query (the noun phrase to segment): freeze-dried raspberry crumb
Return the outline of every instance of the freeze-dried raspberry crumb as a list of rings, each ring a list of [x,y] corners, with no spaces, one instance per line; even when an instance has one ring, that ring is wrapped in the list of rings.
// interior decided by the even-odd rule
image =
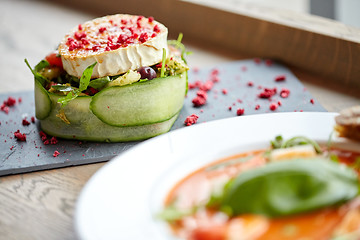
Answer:
[[[188,83],[188,89],[192,89],[196,88],[195,84],[193,83]]]
[[[18,99],[18,103],[21,103],[22,102],[22,98],[20,96]]]
[[[3,103],[0,107],[0,110],[7,114],[9,113],[9,107],[8,107],[4,104]]]
[[[211,72],[211,75],[218,75],[219,74],[219,70],[215,68],[215,70],[214,68]]]
[[[244,114],[245,110],[241,108],[240,108],[238,109],[237,110],[237,116],[240,116]]]
[[[255,110],[257,110],[261,107],[260,106],[259,104],[255,106]]]
[[[26,135],[25,134],[20,132],[20,130],[16,130],[18,131],[14,132],[14,137],[19,141],[26,141]]]
[[[228,90],[226,89],[222,89],[222,92],[225,96],[228,92]]]
[[[280,96],[283,98],[287,98],[289,96],[290,92],[290,90],[286,88],[282,88],[280,92]]]
[[[255,58],[253,59],[256,64],[260,64],[262,61],[263,60],[259,58]]]
[[[198,73],[199,72],[199,68],[197,67],[193,67],[192,70],[194,73]]]
[[[205,99],[201,97],[198,96],[196,97],[192,100],[193,105],[196,107],[198,107],[204,105],[206,103],[206,99]]]
[[[50,143],[50,142],[47,138],[44,142],[43,140],[43,144],[45,145],[49,145]]]
[[[228,109],[230,112],[232,110],[232,106],[229,106]]]
[[[189,83],[189,89],[200,88],[198,87],[202,86],[202,82],[199,80],[198,80],[193,83]]]
[[[264,88],[264,90],[257,96],[260,98],[269,98],[276,94],[277,90],[276,88],[271,89],[269,88]]]
[[[57,144],[58,142],[57,138],[54,136],[50,139],[50,143],[53,145]]]
[[[9,107],[14,106],[16,103],[16,99],[12,97],[8,97],[8,99],[4,101],[4,104]]]
[[[213,86],[213,82],[210,80],[207,81],[199,87],[200,90],[207,91],[211,90]]]
[[[246,84],[251,87],[255,84],[251,81],[250,81]]]
[[[211,81],[215,83],[220,82],[220,78],[217,76],[215,75],[211,77]]]
[[[31,122],[34,123],[35,123],[35,117],[33,115],[31,118]]]
[[[195,114],[193,114],[189,116],[185,119],[184,123],[186,126],[190,126],[196,123],[199,117]]]
[[[271,103],[269,107],[271,111],[275,111],[278,107],[279,106],[275,103]]]
[[[45,133],[42,131],[40,131],[39,134],[43,142],[47,139],[47,137],[46,133]]]
[[[198,92],[196,93],[198,97],[205,98],[203,99],[207,100],[207,92],[202,90],[198,90],[200,91],[196,91]]]
[[[197,107],[201,106],[205,104],[207,100],[207,95],[206,91],[202,90],[200,90],[197,92],[197,96],[192,100],[193,105],[196,107]]]
[[[277,82],[281,82],[286,80],[286,76],[284,75],[279,75],[275,77],[275,81]]]
[[[265,62],[266,66],[272,66],[273,65],[273,61],[270,59],[266,59]]]
[[[314,104],[314,99],[310,99],[310,103]]]
[[[280,106],[282,106],[282,103],[279,99],[278,104]]]
[[[25,117],[22,121],[22,125],[25,126],[31,125],[30,124],[30,123]]]
[[[55,150],[53,154],[53,157],[56,157],[60,155],[60,152],[56,150]]]

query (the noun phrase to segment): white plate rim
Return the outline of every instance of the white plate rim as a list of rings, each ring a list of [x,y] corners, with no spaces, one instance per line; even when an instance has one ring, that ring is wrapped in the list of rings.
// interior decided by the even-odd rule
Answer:
[[[193,165],[191,169],[184,163],[179,161],[194,154],[203,159],[199,160],[201,164],[226,156],[223,150],[245,151],[250,146],[257,149],[257,145],[267,143],[277,135],[282,134],[285,138],[301,134],[317,140],[326,141],[335,125],[334,117],[339,113],[317,112],[293,112],[291,113],[270,113],[230,118],[200,124],[176,130],[151,139],[137,145],[111,160],[95,173],[85,185],[80,194],[76,204],[74,220],[75,228],[78,237],[85,240],[100,239],[142,239],[177,239],[172,237],[164,224],[160,223],[153,218],[154,210],[160,208],[162,196],[151,196],[150,191],[164,195],[167,190],[159,189],[158,185],[154,187],[154,182],[159,183],[159,178],[166,177],[166,173],[176,166],[175,174],[179,167],[180,173],[169,182],[173,182],[195,169]],[[130,172],[140,166],[130,161],[139,159],[150,169],[149,163],[158,162],[162,164],[153,168],[155,176],[150,176],[151,181],[134,180]],[[132,194],[148,199],[141,201],[140,210],[133,209],[144,216],[120,216],[122,212],[128,211],[132,204],[139,201],[122,200],[119,196],[127,196],[119,194],[117,187],[125,189]],[[198,155],[199,149],[190,145],[195,142],[201,145],[216,134],[223,139],[219,142],[220,149],[210,149],[210,154]],[[141,193],[136,191],[127,186],[131,181],[142,181],[140,184],[146,184],[146,189]],[[226,146],[228,136],[235,136],[235,140],[239,140],[238,149],[234,150],[235,143]],[[149,153],[163,145],[164,152],[155,155],[146,154],[147,160],[141,160],[145,153]],[[247,143],[237,135],[231,135],[233,131],[241,129],[245,132],[243,137],[247,139]],[[130,203],[130,206],[121,208],[121,202]],[[163,160],[167,157],[175,159],[168,163]],[[182,152],[178,144],[182,144],[186,151]],[[127,229],[120,229],[123,222]],[[167,184],[163,184],[165,188],[172,188]],[[260,136],[256,138],[248,133]],[[215,153],[211,160],[209,155]],[[114,183],[113,180],[124,181]],[[114,224],[113,220],[120,220]],[[134,187],[140,183],[135,182]],[[188,138],[189,142],[183,141]],[[236,152],[226,154],[231,155]]]

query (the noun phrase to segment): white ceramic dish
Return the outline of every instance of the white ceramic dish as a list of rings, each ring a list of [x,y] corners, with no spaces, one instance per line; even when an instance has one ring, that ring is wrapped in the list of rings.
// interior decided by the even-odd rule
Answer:
[[[78,200],[75,215],[75,227],[79,238],[84,240],[103,239],[130,239],[134,240],[153,239],[159,240],[168,239],[175,239],[171,234],[166,224],[156,219],[155,215],[160,211],[166,194],[178,180],[205,164],[223,157],[245,151],[263,148],[269,146],[269,141],[279,134],[286,138],[298,135],[306,136],[318,141],[327,141],[333,129],[335,113],[301,113],[280,113],[243,116],[200,124],[174,131],[149,140],[134,147],[110,161],[91,178],[82,191]],[[352,149],[360,149],[358,144],[353,143]]]

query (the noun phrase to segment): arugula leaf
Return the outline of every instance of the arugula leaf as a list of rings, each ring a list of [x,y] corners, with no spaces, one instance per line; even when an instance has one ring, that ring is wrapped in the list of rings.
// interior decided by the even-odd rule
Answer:
[[[109,81],[110,83],[110,79],[107,75],[106,77],[98,78],[90,81],[89,86],[90,87],[97,89],[99,89],[103,88]]]
[[[77,97],[82,91],[86,90],[89,84],[93,70],[97,62],[95,62],[95,63],[87,67],[84,71],[80,79],[80,82],[79,89],[77,89],[68,93],[65,97],[62,97],[58,99],[58,102],[61,103],[61,107],[65,107],[69,102]]]
[[[43,87],[48,83],[51,81],[49,80],[36,71],[37,70],[32,69],[28,61],[26,60],[28,59],[24,59],[25,62],[28,67],[33,74],[35,79],[36,80],[40,82],[40,83]],[[38,67],[39,68],[41,67],[39,66],[38,66],[41,62],[37,65]],[[43,63],[40,65],[42,66],[45,64]]]

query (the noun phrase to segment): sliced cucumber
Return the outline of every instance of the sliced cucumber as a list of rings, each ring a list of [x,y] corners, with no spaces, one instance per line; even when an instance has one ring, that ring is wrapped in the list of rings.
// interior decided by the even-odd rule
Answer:
[[[35,101],[35,114],[36,118],[41,120],[44,119],[49,116],[52,107],[50,106],[52,105],[51,100],[47,91],[38,80],[35,79],[34,82],[35,82],[34,87]]]
[[[91,111],[103,122],[112,126],[136,126],[152,124],[165,121],[164,120],[172,119],[175,114],[179,112],[182,107],[187,87],[187,73],[182,73],[184,74],[162,78],[158,78],[143,82],[139,82],[128,85],[110,87],[105,89],[93,96],[90,106]]]
[[[90,111],[89,107],[92,97],[83,96],[71,101],[64,109],[64,113],[71,124],[66,123],[56,116],[59,112],[60,108],[60,104],[56,104],[51,113],[46,119],[40,121],[42,130],[46,132],[47,134],[67,139],[72,139],[92,141],[121,142],[142,140],[149,138],[168,132],[177,118],[178,114],[176,114],[169,119],[162,122],[147,125],[126,127],[121,127],[111,126],[101,121]],[[50,94],[52,101],[56,103],[58,96],[54,94]]]

